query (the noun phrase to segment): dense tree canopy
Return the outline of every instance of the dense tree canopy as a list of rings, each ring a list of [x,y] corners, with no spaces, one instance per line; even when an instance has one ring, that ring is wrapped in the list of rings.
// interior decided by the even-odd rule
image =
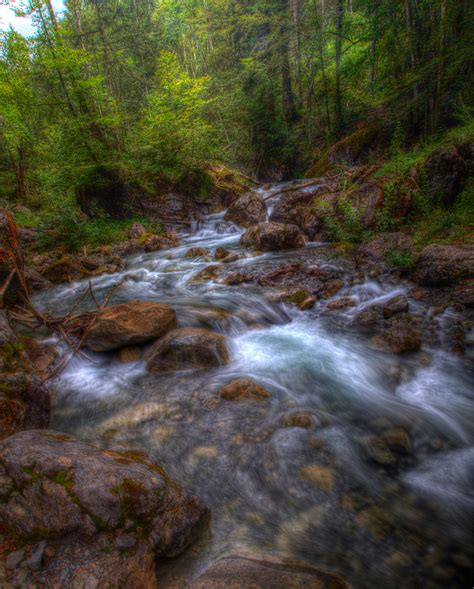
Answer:
[[[0,147],[1,165],[0,188],[3,195],[29,199],[47,198],[56,207],[63,206],[66,193],[73,194],[94,175],[101,174],[148,189],[158,178],[176,182],[217,159],[265,178],[302,174],[314,158],[329,144],[370,122],[384,128],[384,139],[390,144],[404,144],[428,137],[472,114],[472,64],[470,57],[473,4],[467,0],[286,0],[67,0],[65,14],[57,16],[49,0],[29,0],[23,11],[33,16],[37,34],[27,40],[14,31],[3,32],[0,65]]]

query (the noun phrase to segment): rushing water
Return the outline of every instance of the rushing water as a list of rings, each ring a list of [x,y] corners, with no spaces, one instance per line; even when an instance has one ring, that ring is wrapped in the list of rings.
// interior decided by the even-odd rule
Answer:
[[[186,371],[171,375],[149,374],[141,361],[121,365],[115,354],[94,354],[74,359],[55,385],[53,427],[105,446],[123,445],[146,451],[174,477],[205,500],[212,512],[212,531],[179,565],[191,569],[227,553],[268,554],[293,557],[340,572],[357,587],[468,587],[469,581],[471,517],[473,512],[472,379],[466,359],[433,349],[430,363],[422,353],[403,358],[370,350],[364,337],[348,327],[352,316],[369,303],[407,290],[403,284],[349,281],[338,296],[352,294],[359,304],[330,318],[318,303],[310,312],[279,303],[271,290],[253,285],[226,286],[217,280],[191,284],[189,280],[210,263],[209,259],[184,257],[190,247],[206,247],[212,259],[216,247],[224,247],[243,256],[228,266],[222,263],[223,272],[299,259],[309,264],[338,265],[327,257],[325,245],[313,243],[300,252],[279,252],[257,256],[239,247],[240,229],[224,221],[222,213],[209,216],[172,249],[131,257],[122,273],[97,277],[93,282],[98,299],[121,280],[125,281],[112,301],[154,300],[170,304],[176,310],[180,326],[205,326],[227,335],[231,356],[229,365],[206,371]],[[410,436],[411,452],[385,468],[367,458],[366,439],[388,429],[403,428]],[[219,387],[236,377],[252,378],[272,393],[271,400],[263,402],[232,402],[219,400]],[[70,309],[88,287],[81,282],[42,294],[36,302],[58,313]],[[310,415],[312,428],[287,427],[289,416],[300,413]],[[410,301],[412,310],[421,304]]]

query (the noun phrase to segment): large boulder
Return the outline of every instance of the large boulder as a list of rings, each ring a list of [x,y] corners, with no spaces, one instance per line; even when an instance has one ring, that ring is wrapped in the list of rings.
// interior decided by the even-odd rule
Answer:
[[[36,373],[22,344],[8,323],[4,312],[0,311],[0,439],[25,429],[44,427],[48,427],[50,412],[50,400],[49,395]]]
[[[275,205],[269,218],[269,220],[273,222],[294,224],[302,228],[303,226],[303,221],[306,209],[311,203],[314,197],[314,191],[301,191],[296,190],[291,192],[285,193],[281,196]]]
[[[0,520],[3,530],[21,543],[38,543],[35,549],[42,549],[42,556],[36,560],[34,570],[30,569],[28,580],[35,586],[83,588],[88,587],[109,588],[118,587],[147,588],[156,587],[154,557],[175,557],[191,544],[209,520],[209,512],[198,498],[186,492],[159,467],[149,462],[145,455],[137,453],[102,451],[67,435],[45,430],[20,432],[0,443]],[[16,568],[21,569],[21,562],[16,562]]]
[[[427,286],[445,286],[453,284],[463,280],[467,280],[474,277],[474,246],[453,246],[433,244],[425,248],[421,253],[416,263],[414,275],[415,280],[420,284]]]
[[[248,192],[236,200],[228,209],[223,220],[233,222],[244,227],[249,227],[259,223],[265,221],[267,214],[267,210],[265,202],[261,195],[256,192]]]
[[[83,346],[93,351],[104,352],[118,349],[122,347],[143,343],[165,335],[169,331],[175,328],[177,324],[175,311],[169,305],[146,301],[133,300],[127,303],[114,305],[106,308],[99,312],[94,322],[84,338]]]
[[[313,567],[301,561],[283,560],[268,556],[257,559],[238,555],[234,555],[223,558],[212,564],[186,586],[192,589],[272,589],[280,588],[291,589],[349,589],[349,586],[343,578],[338,575]],[[183,580],[179,579],[166,586],[170,589],[177,589],[183,586]]]
[[[204,369],[218,366],[227,363],[229,358],[225,337],[209,330],[197,328],[180,328],[172,331],[155,343],[147,352],[145,356],[149,369],[154,372],[173,372],[178,370],[197,369]]]
[[[271,251],[304,247],[305,243],[304,235],[296,225],[268,222],[250,227],[242,236],[240,240],[241,245],[249,247],[253,247],[261,251]]]
[[[426,162],[425,167],[425,172],[430,192],[433,199],[440,202],[446,207],[448,207],[454,204],[458,196],[463,190],[470,175],[472,175],[474,162],[474,145],[468,143],[457,147],[445,148],[440,148],[432,153]]]

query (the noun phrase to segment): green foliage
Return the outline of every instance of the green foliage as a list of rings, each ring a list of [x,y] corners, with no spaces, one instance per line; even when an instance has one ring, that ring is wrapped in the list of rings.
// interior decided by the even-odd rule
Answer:
[[[77,212],[76,196],[98,168],[105,170],[121,184],[151,196],[161,189],[183,188],[205,197],[212,190],[206,172],[210,162],[223,162],[268,179],[302,175],[319,153],[324,153],[322,167],[312,167],[318,173],[344,161],[377,158],[384,152],[391,157],[379,174],[403,176],[410,167],[420,164],[435,145],[473,135],[472,73],[469,35],[474,5],[463,0],[362,0],[340,3],[345,12],[337,20],[336,2],[263,0],[236,2],[229,0],[192,0],[68,2],[61,17],[43,0],[27,0],[21,10],[33,16],[37,33],[28,41],[10,30],[2,34],[0,56],[0,198],[29,206],[37,216],[22,221],[64,227],[63,234],[74,243],[99,241],[97,233],[115,234],[111,219],[91,221],[90,231]],[[328,217],[328,227],[335,236],[357,242],[367,236],[351,205],[344,203],[339,218]],[[376,218],[377,230],[390,230],[398,196],[397,186]],[[379,130],[356,155],[346,150],[340,133],[360,139],[371,128]],[[337,141],[341,149],[334,163],[329,146]],[[108,213],[122,205],[112,192]],[[419,197],[418,209],[422,215],[427,205]],[[456,226],[459,219],[455,216],[442,222]],[[463,129],[441,133],[455,124]]]
[[[134,217],[127,219],[112,219],[107,217],[91,219],[84,218],[79,220],[73,216],[63,216],[57,219],[56,230],[53,235],[44,232],[38,247],[47,249],[59,245],[65,247],[67,251],[74,252],[81,251],[84,247],[90,250],[103,246],[110,245],[128,239],[128,233],[132,224],[136,222],[143,224],[151,233],[160,234],[164,231],[161,225],[151,224],[148,220],[141,217]]]
[[[409,269],[413,266],[414,260],[413,255],[409,252],[397,249],[394,249],[386,254],[385,259],[388,265],[396,267],[403,269]]]

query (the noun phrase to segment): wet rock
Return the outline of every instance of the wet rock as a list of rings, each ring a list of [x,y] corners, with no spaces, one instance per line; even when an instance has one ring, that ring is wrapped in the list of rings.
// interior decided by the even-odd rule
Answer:
[[[211,565],[188,585],[189,589],[300,589],[350,589],[348,585],[343,578],[335,574],[312,567],[303,562],[288,560],[281,560],[274,557],[262,557],[262,559],[253,559],[241,556],[230,556],[221,559]],[[184,585],[182,580],[170,585],[169,589],[178,589]]]
[[[320,465],[310,465],[303,467],[300,471],[300,477],[311,483],[327,493],[333,489],[335,482],[335,478],[333,470],[328,467]]]
[[[434,200],[439,201],[446,207],[452,206],[455,202],[458,196],[463,190],[472,171],[472,167],[474,162],[474,151],[471,144],[466,144],[456,147],[439,149],[433,152],[426,162],[425,167],[425,172],[431,196]]]
[[[391,318],[387,323],[387,328],[381,335],[374,338],[372,343],[380,349],[390,351],[394,353],[400,353],[417,351],[421,348],[422,342],[422,322],[419,317],[406,313],[401,313]]]
[[[376,325],[382,321],[383,315],[382,309],[380,305],[370,305],[358,313],[356,315],[353,320],[353,324],[363,327],[367,327]]]
[[[226,249],[222,247],[218,247],[215,252],[214,256],[215,260],[220,261],[226,258],[232,254]]]
[[[331,302],[326,305],[325,310],[332,311],[337,311],[346,309],[352,307],[356,306],[357,302],[353,297],[347,296]]]
[[[129,346],[122,348],[118,351],[117,356],[119,362],[123,363],[127,363],[139,361],[141,359],[143,352],[142,348],[138,346]]]
[[[231,381],[220,389],[220,396],[226,400],[252,400],[259,401],[267,399],[271,397],[271,394],[264,388],[255,382],[249,379],[240,378]]]
[[[194,328],[180,328],[172,331],[155,343],[144,356],[149,368],[153,372],[172,372],[177,370],[200,369],[215,367],[227,363],[229,358],[225,337],[209,330]]]
[[[248,192],[233,202],[226,212],[224,219],[226,221],[230,221],[244,227],[249,227],[265,221],[267,214],[266,204],[261,195],[255,192]]]
[[[382,436],[383,439],[392,451],[404,454],[411,454],[412,451],[410,439],[407,433],[404,429],[400,428],[394,428],[384,432]]]
[[[218,277],[222,268],[218,265],[210,265],[200,270],[196,275],[191,278],[190,283],[198,283],[207,281],[212,280]]]
[[[232,286],[241,284],[247,280],[247,279],[246,275],[236,272],[238,273],[234,273],[230,274],[223,279],[223,283],[227,285]]]
[[[143,225],[141,223],[135,222],[130,229],[128,235],[129,239],[137,239],[146,235],[147,231]]]
[[[327,281],[321,289],[320,293],[323,298],[331,298],[337,294],[343,287],[345,283],[340,279],[336,278]]]
[[[176,327],[176,313],[169,305],[146,301],[134,300],[126,303],[110,306],[100,311],[95,321],[89,330],[83,342],[83,346],[91,350],[98,352],[112,351],[120,348],[145,342],[162,336]]]
[[[462,280],[466,280],[474,278],[474,246],[459,246],[461,247],[434,244],[426,247],[421,253],[416,263],[414,275],[415,280],[420,284],[427,286],[444,286],[454,284]]]
[[[388,319],[394,316],[399,313],[404,313],[408,312],[409,306],[408,300],[406,296],[402,294],[395,296],[384,302],[383,307],[383,313],[384,317]]]
[[[29,571],[29,580],[33,586],[63,587],[130,587],[134,589],[156,587],[154,557],[175,557],[192,543],[209,521],[209,512],[199,499],[183,490],[159,467],[150,463],[144,455],[135,453],[102,451],[65,434],[43,430],[20,432],[1,442],[0,451],[3,479],[8,483],[0,488],[0,520],[7,532],[23,542],[40,539],[46,543],[44,553],[49,555],[38,569]]]
[[[414,563],[408,554],[400,551],[394,551],[384,560],[384,564],[390,568],[409,568]]]
[[[284,301],[290,303],[297,305],[301,310],[307,310],[313,307],[317,301],[316,297],[311,294],[307,289],[303,289],[294,292],[290,294],[285,295]]]
[[[360,525],[366,529],[370,534],[376,537],[381,538],[388,536],[392,528],[392,516],[385,510],[377,506],[373,506],[359,512],[356,517]]]
[[[393,454],[384,438],[377,436],[367,436],[362,441],[362,445],[369,457],[377,463],[386,466],[395,464],[397,460],[395,455]]]
[[[187,258],[200,257],[204,257],[208,255],[209,255],[209,250],[205,248],[198,247],[196,248],[192,248],[187,251],[185,257]]]
[[[282,419],[282,423],[283,427],[296,427],[308,429],[313,427],[313,421],[311,415],[304,413],[295,413],[284,416]]]
[[[247,247],[253,247],[261,251],[271,251],[304,247],[305,243],[305,239],[302,233],[298,227],[294,225],[290,225],[266,222],[250,227],[242,236],[240,240],[240,244]]]
[[[25,429],[47,427],[50,414],[50,399],[47,391],[42,384],[22,344],[8,323],[5,313],[0,310],[0,439]]]

